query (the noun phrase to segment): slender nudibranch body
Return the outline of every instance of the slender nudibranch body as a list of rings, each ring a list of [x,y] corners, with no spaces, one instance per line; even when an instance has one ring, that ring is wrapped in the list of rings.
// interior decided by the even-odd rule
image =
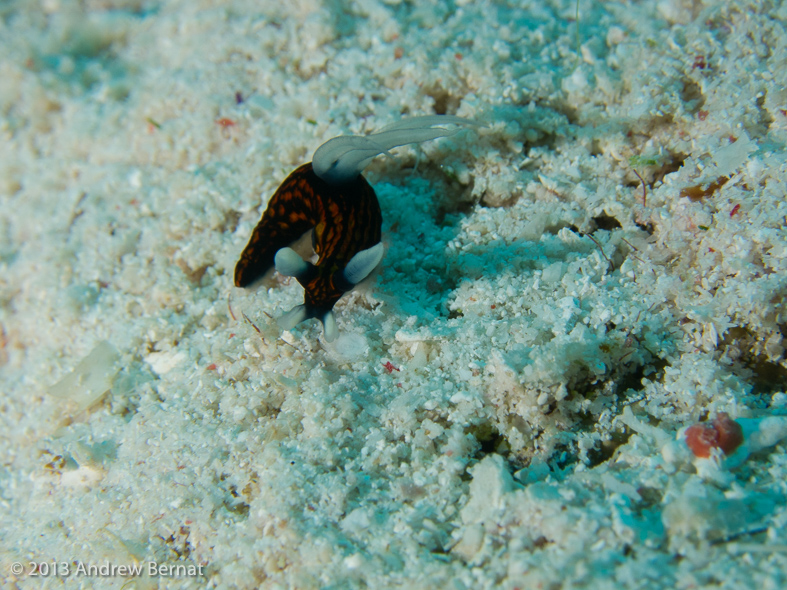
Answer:
[[[372,273],[381,261],[383,254],[381,235],[382,216],[376,194],[361,173],[374,157],[394,147],[451,135],[458,131],[433,126],[441,124],[466,125],[475,123],[458,117],[434,115],[405,119],[369,136],[341,136],[328,141],[316,150],[312,162],[302,165],[287,177],[271,198],[235,268],[234,282],[237,287],[246,287],[261,277],[273,266],[283,275],[295,277],[305,290],[304,304],[297,306],[279,319],[280,326],[289,330],[305,319],[318,318],[323,322],[326,341],[332,341],[338,335],[332,309],[341,296]],[[319,257],[316,265],[304,260],[287,246],[311,229],[314,250]]]
[[[323,320],[343,294],[372,271],[380,259],[358,280],[346,276],[345,270],[350,262],[358,253],[379,245],[380,258],[382,254],[380,242],[382,218],[379,204],[373,189],[360,174],[352,181],[338,186],[327,183],[315,175],[311,162],[295,170],[282,184],[269,201],[268,206],[235,268],[235,286],[245,287],[263,275],[274,265],[283,274],[295,276],[305,290],[304,307],[295,309],[303,312],[303,319],[314,317]],[[303,261],[287,246],[313,228],[313,247],[319,257],[316,266]]]

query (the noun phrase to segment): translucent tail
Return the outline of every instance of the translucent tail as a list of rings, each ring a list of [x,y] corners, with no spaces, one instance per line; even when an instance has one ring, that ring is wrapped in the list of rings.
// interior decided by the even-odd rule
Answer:
[[[331,139],[322,145],[315,151],[312,164],[315,174],[323,180],[331,184],[341,184],[355,179],[375,157],[381,154],[391,155],[388,150],[395,147],[453,135],[459,131],[461,126],[479,126],[477,122],[459,117],[447,115],[428,115],[408,118],[392,124],[369,136],[342,136]],[[453,125],[450,130],[441,125]]]

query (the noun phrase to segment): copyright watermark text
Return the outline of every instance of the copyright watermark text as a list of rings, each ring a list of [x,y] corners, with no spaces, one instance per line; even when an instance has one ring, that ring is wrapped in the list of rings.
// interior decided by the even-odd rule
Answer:
[[[15,562],[10,565],[10,573],[18,577],[120,577],[137,577],[145,575],[149,577],[190,577],[203,576],[204,564],[160,563],[151,561],[129,564],[114,564],[107,561],[99,563],[87,563],[79,561],[37,561]]]

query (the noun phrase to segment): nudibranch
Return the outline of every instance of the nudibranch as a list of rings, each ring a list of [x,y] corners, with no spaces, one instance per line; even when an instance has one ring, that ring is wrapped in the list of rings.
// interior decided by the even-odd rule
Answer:
[[[433,115],[409,118],[388,126],[369,136],[340,136],[327,141],[315,151],[312,161],[299,167],[286,178],[270,199],[264,212],[235,268],[234,280],[236,287],[247,287],[259,279],[272,267],[282,275],[295,277],[305,290],[304,302],[280,317],[278,323],[285,331],[308,319],[316,318],[322,321],[326,341],[333,341],[338,333],[333,308],[342,295],[369,276],[382,260],[383,252],[381,233],[382,215],[375,192],[360,172],[377,156],[388,153],[391,148],[452,135],[463,125],[475,125],[473,121],[454,116]],[[312,246],[319,259],[315,264],[303,259],[288,246],[312,229]]]

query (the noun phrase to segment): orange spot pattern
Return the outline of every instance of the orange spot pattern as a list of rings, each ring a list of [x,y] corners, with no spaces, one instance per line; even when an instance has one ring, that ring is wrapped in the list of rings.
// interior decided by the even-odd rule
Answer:
[[[298,168],[287,177],[271,198],[235,268],[235,286],[246,287],[265,274],[273,265],[276,252],[294,242],[309,230],[314,229],[313,246],[319,258],[313,271],[298,279],[305,290],[305,304],[310,314],[319,315],[330,310],[342,295],[351,288],[335,271],[342,270],[354,255],[380,242],[382,217],[378,201],[373,189],[361,175],[351,182],[336,187],[319,178],[308,163]]]

